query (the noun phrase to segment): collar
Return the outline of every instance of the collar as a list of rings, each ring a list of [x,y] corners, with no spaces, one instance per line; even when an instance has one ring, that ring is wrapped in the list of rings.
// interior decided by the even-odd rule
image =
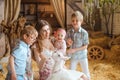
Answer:
[[[82,32],[82,28],[80,27],[79,27],[77,32]],[[72,32],[76,32],[75,31],[72,27]]]
[[[25,42],[21,40],[20,43],[20,45],[25,46],[23,47],[29,48],[31,46],[25,43]]]

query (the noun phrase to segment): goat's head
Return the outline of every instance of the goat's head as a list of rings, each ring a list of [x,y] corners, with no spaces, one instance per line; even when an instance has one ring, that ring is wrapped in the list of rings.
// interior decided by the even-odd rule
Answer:
[[[56,50],[54,51],[52,56],[55,61],[59,61],[66,60],[70,59],[70,57],[64,56],[62,52]]]

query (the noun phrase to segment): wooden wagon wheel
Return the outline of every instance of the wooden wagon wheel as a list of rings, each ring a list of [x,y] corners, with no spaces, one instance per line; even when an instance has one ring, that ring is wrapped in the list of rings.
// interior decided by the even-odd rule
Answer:
[[[108,46],[111,48],[112,45],[120,45],[120,36],[119,36],[115,38],[114,36],[110,42],[109,42]]]
[[[104,55],[104,52],[102,47],[96,46],[91,46],[93,47],[89,47],[88,50],[88,59],[96,60],[100,60],[103,59]]]

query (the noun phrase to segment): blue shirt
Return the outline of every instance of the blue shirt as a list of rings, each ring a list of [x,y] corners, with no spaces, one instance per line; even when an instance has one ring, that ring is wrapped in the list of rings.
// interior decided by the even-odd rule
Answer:
[[[73,28],[69,30],[68,30],[66,38],[69,39],[67,38],[71,38],[73,42],[72,46],[70,47],[74,49],[75,48],[80,48],[81,46],[88,45],[89,44],[89,40],[87,31],[81,27],[78,29],[79,30],[75,32]],[[87,58],[87,49],[83,49],[85,50],[81,50],[76,52],[71,55],[71,58],[74,59],[82,59]]]
[[[14,64],[15,70],[17,75],[24,75],[25,73],[26,64],[28,51],[29,49],[29,44],[28,46],[25,42],[21,41],[20,41],[18,45],[14,48],[12,54],[10,54],[14,56]]]

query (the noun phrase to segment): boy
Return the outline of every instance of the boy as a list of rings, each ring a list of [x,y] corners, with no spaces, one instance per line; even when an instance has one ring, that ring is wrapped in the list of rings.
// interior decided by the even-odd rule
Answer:
[[[26,27],[22,30],[21,35],[21,39],[19,43],[17,45],[13,50],[10,56],[9,60],[8,69],[8,73],[6,77],[6,80],[25,80],[25,79],[26,69],[25,71],[26,67],[27,59],[29,55],[29,53],[28,55],[30,49],[29,46],[33,44],[35,42],[36,38],[38,35],[37,31],[36,30],[33,26],[28,26],[30,27]]]
[[[87,51],[87,47],[89,43],[89,40],[87,31],[82,28],[81,25],[83,21],[83,16],[79,11],[75,11],[72,15],[71,17],[72,23],[72,29],[68,30],[66,37],[66,41],[67,45],[69,48],[67,51],[67,54],[70,55],[71,55],[71,63],[70,68],[73,70],[75,70],[77,66],[78,63],[80,63],[83,73],[85,73],[90,80],[90,76],[88,66]]]

